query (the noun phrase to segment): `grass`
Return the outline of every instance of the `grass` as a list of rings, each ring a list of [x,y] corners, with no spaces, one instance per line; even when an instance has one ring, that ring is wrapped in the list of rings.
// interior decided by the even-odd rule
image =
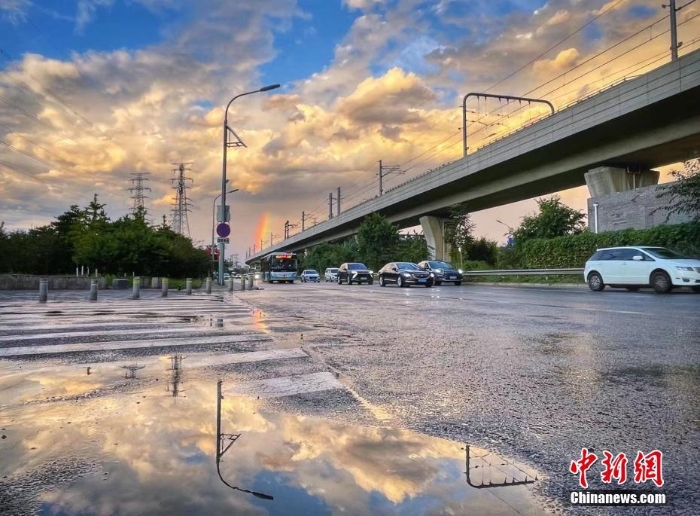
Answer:
[[[512,283],[535,284],[585,284],[584,278],[579,274],[574,275],[560,275],[548,276],[544,275],[538,276],[519,276],[515,275],[511,276],[488,276],[466,277],[464,282],[471,283]]]

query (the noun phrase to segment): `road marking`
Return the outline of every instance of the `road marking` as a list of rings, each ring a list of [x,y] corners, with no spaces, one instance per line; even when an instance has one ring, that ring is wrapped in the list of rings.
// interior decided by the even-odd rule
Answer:
[[[251,396],[251,397],[270,398],[281,397],[305,393],[310,393],[344,388],[343,384],[336,379],[335,375],[329,372],[315,373],[244,382],[227,389],[229,394]]]
[[[125,330],[98,330],[95,331],[55,332],[47,332],[39,334],[25,334],[0,336],[0,342],[18,342],[34,340],[69,338],[104,336],[124,336]],[[162,338],[171,335],[175,335],[184,333],[199,334],[216,334],[221,335],[223,331],[203,326],[198,327],[180,328],[147,328],[131,330],[131,335],[144,337],[150,334],[156,335]]]
[[[168,339],[158,339],[147,341],[136,340],[132,341],[98,342],[17,347],[5,348],[0,349],[0,357],[6,357],[48,354],[58,354],[78,352],[99,351],[129,350],[147,348],[156,348],[175,347],[191,345],[230,344],[273,340],[265,335],[253,334],[255,335],[231,335],[211,337]]]

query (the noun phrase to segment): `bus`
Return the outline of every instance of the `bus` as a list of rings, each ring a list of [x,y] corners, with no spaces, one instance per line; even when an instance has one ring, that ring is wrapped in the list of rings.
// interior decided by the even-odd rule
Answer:
[[[297,278],[298,258],[295,253],[281,252],[277,252],[267,255],[261,259],[261,269],[262,281],[271,283],[276,281],[281,283],[284,282],[293,283]]]

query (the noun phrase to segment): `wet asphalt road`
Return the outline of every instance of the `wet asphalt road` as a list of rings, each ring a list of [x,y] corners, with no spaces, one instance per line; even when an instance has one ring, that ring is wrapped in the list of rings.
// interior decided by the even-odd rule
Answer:
[[[132,301],[126,291],[104,291],[97,303],[88,303],[84,292],[53,292],[47,305],[38,305],[35,292],[0,292],[0,514],[60,513],[65,514],[273,514],[539,514],[543,511],[568,514],[697,514],[700,428],[700,295],[679,292],[661,297],[650,292],[606,291],[600,294],[577,288],[514,288],[471,285],[407,288],[324,284],[264,285],[264,290],[191,296],[174,291],[164,300],[157,291],[144,290],[142,300]],[[567,467],[585,446],[602,457],[604,450],[627,453],[630,480],[637,451],[663,451],[663,489],[646,483],[646,490],[667,493],[668,508],[573,508],[566,502],[578,483]],[[233,462],[227,462],[227,479],[276,495],[276,503],[260,502],[227,489],[212,468],[214,386],[219,379],[225,383],[225,427],[244,433]],[[535,484],[495,489],[469,489],[464,480],[464,446],[472,447],[474,481],[501,481],[501,470],[521,481],[525,470],[539,475]],[[599,460],[587,474],[591,488],[606,488],[597,480],[602,470]],[[180,352],[186,358],[175,371],[172,357]],[[132,379],[127,373],[129,365],[139,365]]]
[[[277,318],[289,317],[291,333],[304,333],[305,349],[330,367],[360,396],[386,413],[391,423],[427,434],[487,447],[520,459],[544,472],[549,477],[538,486],[542,493],[569,514],[696,514],[700,501],[700,320],[700,295],[682,292],[666,295],[607,290],[600,294],[577,288],[513,288],[470,285],[401,289],[394,287],[324,284],[266,285],[264,291],[238,294],[240,298]],[[665,485],[659,490],[649,482],[643,488],[668,494],[669,508],[573,508],[567,504],[570,491],[578,488],[577,477],[567,472],[571,461],[579,458],[584,446],[600,456],[587,475],[591,488],[610,488],[599,481],[604,450],[628,455],[628,488],[636,488],[632,463],[638,451],[660,450],[664,453],[663,472]],[[315,336],[319,323],[327,328],[323,335]]]

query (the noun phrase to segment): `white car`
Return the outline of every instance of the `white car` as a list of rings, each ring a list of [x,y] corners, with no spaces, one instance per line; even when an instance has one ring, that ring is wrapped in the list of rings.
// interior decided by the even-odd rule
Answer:
[[[620,247],[599,249],[586,263],[584,271],[584,277],[588,284],[590,289],[594,291],[602,291],[606,285],[613,287],[623,287],[630,291],[636,291],[641,287],[652,286],[657,293],[668,293],[675,287],[690,287],[695,292],[700,292],[700,260],[691,258],[662,247],[641,247]]]
[[[327,268],[325,271],[324,276],[324,280],[327,282],[333,282],[337,281],[338,268]]]
[[[304,282],[318,282],[320,281],[320,277],[317,271],[313,270],[304,270],[301,275],[301,281]]]

